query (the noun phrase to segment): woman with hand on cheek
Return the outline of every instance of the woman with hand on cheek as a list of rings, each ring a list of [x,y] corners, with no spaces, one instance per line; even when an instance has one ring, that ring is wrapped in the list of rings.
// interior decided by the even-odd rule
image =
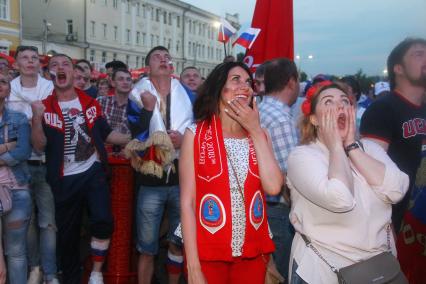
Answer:
[[[289,155],[287,181],[291,195],[291,206],[290,219],[296,231],[292,246],[290,270],[291,283],[325,283],[329,284],[338,283],[337,275],[330,266],[339,269],[370,258],[383,252],[391,250],[395,254],[394,238],[391,229],[391,205],[401,200],[408,188],[408,177],[392,161],[380,146],[370,141],[356,141],[355,112],[348,95],[337,85],[325,80],[309,90],[302,106],[303,116],[301,123],[301,144]],[[310,242],[314,248],[306,246]]]
[[[264,193],[279,194],[283,181],[283,177],[273,154],[271,143],[265,131],[260,127],[259,116],[256,103],[253,99],[252,76],[245,64],[236,62],[221,63],[214,69],[201,87],[194,108],[195,123],[186,130],[181,151],[180,167],[185,170],[180,172],[181,198],[181,211],[183,238],[185,246],[189,283],[264,283],[268,255],[275,249],[269,234],[265,205]]]

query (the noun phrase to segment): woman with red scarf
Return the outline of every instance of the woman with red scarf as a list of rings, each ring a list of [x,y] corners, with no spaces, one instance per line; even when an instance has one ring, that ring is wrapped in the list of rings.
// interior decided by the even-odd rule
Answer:
[[[283,177],[273,154],[272,146],[267,134],[260,126],[258,109],[253,96],[251,73],[244,63],[237,62],[227,62],[217,66],[198,90],[199,95],[194,105],[194,113],[195,123],[186,130],[181,150],[180,168],[185,170],[180,171],[182,228],[185,247],[189,283],[264,283],[268,255],[275,249],[270,236],[265,209],[264,193],[275,195],[279,193],[283,182]]]

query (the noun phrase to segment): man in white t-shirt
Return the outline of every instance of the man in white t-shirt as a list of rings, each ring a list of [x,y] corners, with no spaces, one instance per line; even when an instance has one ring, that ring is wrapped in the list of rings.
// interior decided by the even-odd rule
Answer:
[[[30,187],[32,192],[34,204],[37,208],[37,215],[34,209],[28,235],[28,252],[29,264],[31,268],[28,284],[38,284],[42,279],[41,269],[44,273],[44,280],[48,283],[58,283],[56,277],[57,270],[56,261],[56,229],[53,196],[50,187],[45,179],[46,171],[44,153],[38,155],[33,152],[28,162],[31,178],[31,182]],[[11,82],[11,93],[8,102],[8,108],[24,113],[30,121],[32,118],[31,103],[38,100],[42,100],[49,96],[53,89],[53,83],[39,76],[40,64],[39,57],[37,48],[33,46],[20,46],[16,49],[14,68],[18,70],[20,75]],[[38,223],[38,230],[36,227]]]

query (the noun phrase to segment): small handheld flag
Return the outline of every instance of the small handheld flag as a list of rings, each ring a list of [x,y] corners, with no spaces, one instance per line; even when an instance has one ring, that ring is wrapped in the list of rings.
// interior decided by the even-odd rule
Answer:
[[[247,49],[250,49],[253,44],[258,36],[261,30],[262,29],[254,28],[249,28],[241,34],[233,44],[233,46],[236,44],[240,45]]]
[[[236,33],[236,29],[227,21],[225,19],[221,19],[221,24],[219,30],[218,41],[225,43],[229,41],[230,37]]]

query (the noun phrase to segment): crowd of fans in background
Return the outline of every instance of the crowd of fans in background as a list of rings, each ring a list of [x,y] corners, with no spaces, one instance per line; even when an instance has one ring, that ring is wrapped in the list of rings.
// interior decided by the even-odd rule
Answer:
[[[247,67],[229,55],[205,79],[196,66],[188,66],[176,77],[168,50],[161,46],[153,48],[145,58],[146,73],[135,75],[124,62],[114,60],[105,65],[105,73],[97,72],[86,59],[72,59],[64,54],[54,54],[46,65],[41,65],[37,48],[30,46],[19,46],[14,58],[0,55],[0,134],[0,184],[12,188],[13,209],[3,216],[4,251],[7,261],[0,257],[0,283],[4,283],[7,274],[10,283],[27,283],[46,283],[80,283],[81,267],[78,249],[83,203],[89,207],[90,251],[93,263],[89,284],[102,283],[102,265],[106,257],[113,228],[107,180],[107,150],[119,152],[128,146],[136,140],[154,139],[152,127],[162,131],[170,138],[172,155],[169,165],[156,174],[137,173],[135,241],[139,255],[137,267],[139,283],[151,283],[154,273],[155,256],[159,253],[163,213],[167,211],[167,252],[166,261],[169,283],[178,283],[183,268],[182,238],[187,248],[187,274],[191,282],[220,283],[232,279],[237,282],[263,279],[268,265],[273,265],[280,274],[294,283],[337,283],[337,276],[306,244],[306,238],[315,245],[322,257],[331,261],[338,267],[343,267],[382,251],[396,252],[394,236],[398,236],[420,165],[425,137],[426,41],[422,39],[407,39],[394,48],[388,59],[389,78],[383,78],[363,89],[357,77],[352,75],[342,77],[320,74],[301,83],[295,63],[287,58],[274,59],[259,66],[253,76]],[[223,206],[219,198],[226,200],[227,191],[216,192],[201,200],[195,193],[205,189],[215,192],[200,176],[215,168],[193,163],[193,157],[203,154],[194,150],[194,136],[205,135],[210,122],[214,127],[213,135],[218,135],[217,154],[223,147],[229,170],[219,182],[229,182],[230,198]],[[217,225],[218,220],[210,220],[204,211],[195,212],[192,206],[204,208],[207,199],[210,211],[232,220],[232,226]],[[265,210],[269,226],[262,226],[264,214],[245,206],[246,198]],[[212,250],[206,244],[217,241],[210,234],[229,232]],[[266,194],[249,191],[252,183],[264,188]],[[246,242],[253,239],[261,240],[261,246]],[[252,181],[240,189],[246,178]],[[224,252],[214,248],[227,247]]]

